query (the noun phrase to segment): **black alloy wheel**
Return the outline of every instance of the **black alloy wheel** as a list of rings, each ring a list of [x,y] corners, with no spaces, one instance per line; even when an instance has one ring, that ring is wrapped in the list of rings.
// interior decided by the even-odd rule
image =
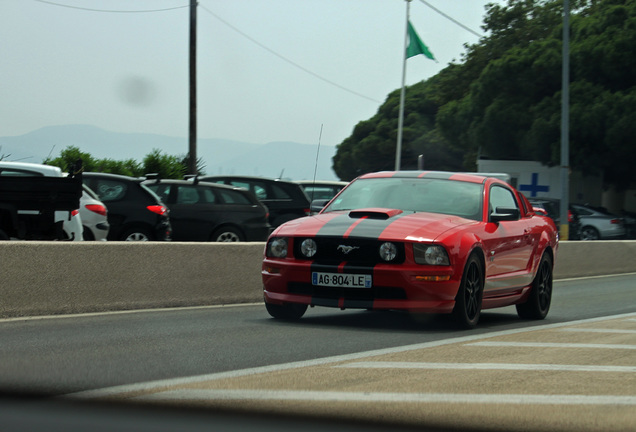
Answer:
[[[541,259],[537,273],[533,281],[530,294],[526,302],[521,304],[516,305],[518,316],[524,319],[530,319],[539,320],[544,319],[547,315],[551,304],[551,300],[553,284],[553,270],[552,259],[548,253],[544,253]]]
[[[483,267],[481,262],[477,256],[473,254],[468,259],[465,267],[461,283],[455,301],[455,306],[453,310],[454,317],[458,325],[466,329],[472,329],[477,325],[480,316],[482,301],[484,284]]]

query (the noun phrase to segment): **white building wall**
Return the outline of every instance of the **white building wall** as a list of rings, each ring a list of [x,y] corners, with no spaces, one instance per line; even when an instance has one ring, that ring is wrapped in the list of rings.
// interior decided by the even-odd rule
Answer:
[[[514,161],[479,159],[478,164],[478,171],[482,173],[487,172],[506,173],[511,176],[511,184],[528,197],[561,198],[561,167],[550,167],[534,161]],[[598,175],[584,175],[579,172],[571,172],[569,182],[569,199],[571,203],[601,205],[603,192],[602,187],[602,178]]]

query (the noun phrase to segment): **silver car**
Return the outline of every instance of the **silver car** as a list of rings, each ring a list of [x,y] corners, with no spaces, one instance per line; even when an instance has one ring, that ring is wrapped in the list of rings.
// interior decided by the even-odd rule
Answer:
[[[80,213],[83,226],[83,239],[86,240],[106,241],[109,230],[109,225],[107,219],[107,208],[94,192],[88,186],[83,185],[83,193],[80,202]]]
[[[586,206],[573,204],[572,206],[578,214],[580,218],[581,226],[580,236],[581,240],[603,240],[620,239],[626,237],[626,231],[623,219],[607,212],[602,209]]]

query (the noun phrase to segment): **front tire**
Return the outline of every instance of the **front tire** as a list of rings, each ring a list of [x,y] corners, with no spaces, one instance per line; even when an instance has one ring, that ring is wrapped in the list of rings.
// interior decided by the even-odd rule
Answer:
[[[516,305],[517,312],[520,318],[527,319],[540,320],[544,319],[547,315],[550,307],[553,283],[553,270],[552,259],[548,253],[544,253],[541,259],[537,273],[532,283],[531,291],[526,302],[521,304]]]
[[[585,241],[595,240],[599,240],[600,239],[600,235],[598,231],[598,230],[591,226],[586,226],[581,229],[580,238]]]
[[[268,303],[266,301],[265,305],[268,312],[272,317],[277,319],[294,320],[298,320],[303,316],[309,306],[305,304],[295,304],[291,303],[279,305]]]
[[[469,258],[465,266],[461,283],[455,301],[455,306],[453,310],[453,314],[457,324],[461,327],[467,329],[471,329],[475,327],[479,320],[481,309],[483,295],[484,279],[483,265],[477,256],[473,254]]]

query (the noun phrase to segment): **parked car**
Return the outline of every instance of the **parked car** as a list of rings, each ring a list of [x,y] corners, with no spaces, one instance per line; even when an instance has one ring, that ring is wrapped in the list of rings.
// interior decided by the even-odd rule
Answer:
[[[508,184],[495,178],[455,173],[405,171],[366,174],[353,181],[317,215],[280,225],[269,237],[262,266],[265,306],[272,318],[299,319],[309,306],[387,310],[395,309],[423,313],[451,313],[462,327],[471,328],[477,324],[482,309],[515,305],[519,316],[528,319],[544,319],[551,304],[553,266],[558,242],[557,228],[550,217],[535,214],[526,198]]]
[[[83,176],[84,183],[97,194],[99,198],[108,208],[108,221],[110,228],[107,239],[113,241],[163,241],[171,239],[172,230],[169,218],[169,210],[159,197],[142,183],[145,179],[113,174],[90,172],[85,172]]]
[[[99,199],[98,195],[84,184],[82,196],[80,200],[80,213],[83,226],[83,239],[86,241],[106,241],[109,230],[109,226],[107,218],[107,208]]]
[[[271,230],[268,221],[268,209],[255,198],[253,194],[245,189],[213,183],[195,181],[150,179],[142,183],[157,194],[170,207],[170,217],[172,229],[172,239],[176,241],[204,241],[227,242],[252,241],[265,241]]]
[[[59,167],[43,164],[18,162],[0,161],[0,176],[35,176],[58,177],[62,177],[65,175]],[[83,240],[83,229],[81,217],[79,209],[71,211],[56,211],[54,215],[55,221],[63,221],[62,225],[65,237],[70,240],[77,241]]]
[[[301,186],[312,203],[315,200],[330,200],[349,183],[341,181],[307,180],[294,181]]]
[[[225,184],[243,188],[248,190],[254,194],[256,198],[268,208],[270,214],[269,218],[269,222],[272,227],[276,227],[283,223],[293,219],[309,215],[310,213],[310,201],[300,185],[289,181],[278,180],[258,177],[242,176],[202,176],[199,181],[211,182]]]
[[[573,207],[579,215],[581,222],[581,240],[608,240],[625,238],[627,233],[624,225],[624,221],[619,217],[608,212],[604,209],[585,205],[574,204]]]
[[[559,229],[560,225],[560,200],[551,198],[527,198],[533,207],[544,211],[546,215],[552,218]],[[580,240],[581,226],[580,217],[577,211],[569,204],[568,217],[568,221],[569,231],[568,240]]]

